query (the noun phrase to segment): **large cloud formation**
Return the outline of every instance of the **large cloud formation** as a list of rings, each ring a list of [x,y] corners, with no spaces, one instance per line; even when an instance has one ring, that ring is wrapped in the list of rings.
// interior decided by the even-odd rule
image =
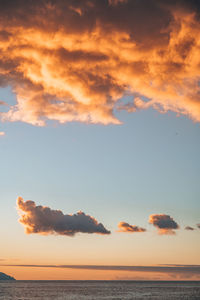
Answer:
[[[179,225],[175,222],[171,216],[163,214],[153,214],[149,216],[149,223],[155,225],[153,226],[157,227],[159,234],[175,234],[175,230],[179,228]]]
[[[29,200],[24,202],[23,198],[18,197],[17,202],[17,208],[19,212],[21,217],[19,221],[25,226],[25,230],[27,234],[33,233],[44,234],[57,234],[61,235],[72,236],[79,232],[86,233],[111,234],[101,223],[98,223],[96,219],[82,212],[78,212],[77,214],[69,215],[64,215],[62,211],[58,210],[52,210],[51,208],[43,206],[36,206],[35,202]]]
[[[130,112],[151,107],[163,112],[170,110],[180,114],[186,115],[195,121],[200,121],[200,70],[199,66],[200,28],[199,16],[200,12],[199,1],[195,0],[188,1],[184,0],[86,0],[43,0],[39,1],[25,0],[0,0],[0,86],[10,85],[16,94],[18,102],[0,115],[2,120],[27,122],[36,125],[43,126],[47,120],[55,120],[62,122],[76,121],[107,124],[111,123],[116,124],[121,123],[114,115],[114,108],[124,109]],[[118,100],[124,95],[132,95],[134,100],[127,104],[119,104]]]
[[[144,232],[147,230],[144,228],[133,225],[129,225],[131,224],[125,222],[121,222],[118,224],[119,232],[127,232],[131,233],[140,232]]]

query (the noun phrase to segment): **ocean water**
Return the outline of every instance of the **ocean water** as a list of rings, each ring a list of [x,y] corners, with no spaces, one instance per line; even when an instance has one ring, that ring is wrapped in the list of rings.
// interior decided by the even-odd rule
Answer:
[[[192,300],[200,300],[200,282],[167,282],[153,281],[149,282],[145,281],[12,281],[0,281],[0,300],[33,300],[45,299],[60,300],[64,299],[71,300],[79,300],[83,299],[87,300],[98,299],[96,300],[105,299],[126,299],[156,299],[163,300],[161,299]]]

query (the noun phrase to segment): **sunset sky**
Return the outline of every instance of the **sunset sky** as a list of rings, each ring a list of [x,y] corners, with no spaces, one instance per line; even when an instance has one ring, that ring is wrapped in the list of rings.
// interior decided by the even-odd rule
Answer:
[[[168,0],[43,0],[39,1],[23,0],[1,0],[0,5],[0,155],[1,159],[0,202],[0,270],[18,279],[52,279],[173,280],[200,280],[200,85],[200,1]]]

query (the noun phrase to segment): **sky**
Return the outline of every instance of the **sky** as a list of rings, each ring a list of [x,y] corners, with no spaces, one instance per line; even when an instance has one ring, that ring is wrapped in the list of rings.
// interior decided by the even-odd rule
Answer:
[[[62,1],[57,0],[35,2],[27,0],[7,1],[0,2],[0,155],[1,159],[0,202],[1,227],[0,270],[18,279],[63,279],[155,280],[200,280],[200,184],[200,110],[199,59],[200,9],[198,1],[128,0],[110,1],[104,0],[82,1],[78,0]]]

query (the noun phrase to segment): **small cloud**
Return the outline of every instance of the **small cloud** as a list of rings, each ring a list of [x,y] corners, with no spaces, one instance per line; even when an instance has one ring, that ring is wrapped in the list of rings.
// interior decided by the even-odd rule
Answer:
[[[9,105],[5,102],[0,100],[0,105],[7,105],[5,106]]]
[[[100,223],[94,218],[80,211],[78,213],[71,215],[63,214],[63,212],[59,210],[52,210],[51,208],[44,206],[36,206],[35,202],[30,200],[24,201],[22,197],[18,197],[17,202],[17,208],[19,213],[21,217],[19,220],[20,223],[24,225],[26,234],[34,233],[41,234],[55,234],[59,235],[74,236],[77,232],[86,233],[111,234],[101,223]]]
[[[198,223],[197,225],[197,229],[198,227],[200,230],[200,223]]]
[[[5,136],[5,132],[1,131],[0,132],[0,136]]]
[[[131,233],[138,232],[144,232],[147,230],[144,228],[133,225],[129,225],[131,224],[124,222],[120,222],[118,225],[119,230],[117,231],[120,232],[127,232]]]
[[[193,227],[187,226],[186,225],[185,230],[193,231],[195,229]]]
[[[154,225],[158,229],[158,233],[163,235],[164,234],[175,234],[174,230],[178,229],[179,227],[179,226],[173,219],[173,218],[168,215],[162,214],[153,214],[149,216],[149,223]]]

